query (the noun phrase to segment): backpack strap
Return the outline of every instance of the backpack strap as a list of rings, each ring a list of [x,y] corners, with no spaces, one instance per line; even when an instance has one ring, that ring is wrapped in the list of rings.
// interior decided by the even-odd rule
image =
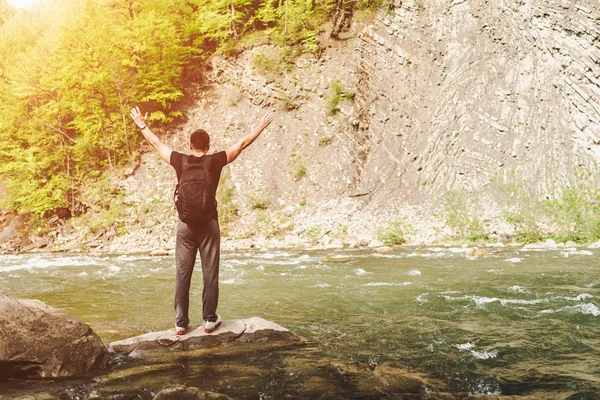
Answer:
[[[212,160],[213,158],[211,154],[211,156],[205,155],[203,161],[202,159],[203,167],[210,171],[210,168],[212,164]]]

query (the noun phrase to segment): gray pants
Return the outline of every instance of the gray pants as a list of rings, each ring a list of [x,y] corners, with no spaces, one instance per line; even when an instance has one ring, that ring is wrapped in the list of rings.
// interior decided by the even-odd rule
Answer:
[[[218,221],[216,219],[199,226],[192,226],[179,221],[177,226],[176,249],[175,309],[176,313],[176,326],[187,327],[190,321],[188,316],[190,284],[198,250],[200,254],[203,280],[202,307],[204,321],[217,321],[216,311],[218,303],[219,289],[218,284],[220,256],[220,230]]]

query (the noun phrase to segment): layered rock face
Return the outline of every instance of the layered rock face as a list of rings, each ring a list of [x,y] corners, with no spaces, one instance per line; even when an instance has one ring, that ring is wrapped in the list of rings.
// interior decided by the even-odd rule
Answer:
[[[40,301],[16,299],[0,293],[0,377],[39,378],[75,376],[106,367],[109,361],[109,354],[99,338],[88,325],[49,306]]]
[[[359,61],[356,77],[359,96],[357,108],[365,104],[368,110],[361,117],[369,128],[356,134],[369,135],[366,148],[368,152],[363,171],[379,170],[379,174],[362,174],[361,185],[365,191],[379,188],[385,198],[398,190],[409,193],[438,193],[450,189],[469,191],[484,189],[496,176],[505,177],[511,174],[536,184],[532,187],[542,193],[553,185],[573,183],[577,175],[585,171],[595,171],[600,154],[600,5],[594,0],[575,1],[565,0],[498,1],[468,0],[443,1],[406,0],[393,2],[362,35],[362,41],[358,46]]]
[[[398,0],[386,3],[368,27],[357,23],[345,39],[332,42],[320,59],[302,58],[291,71],[271,78],[252,64],[257,53],[277,57],[277,51],[266,47],[254,49],[233,60],[215,58],[211,79],[216,84],[208,89],[183,132],[202,125],[214,134],[215,148],[224,147],[249,130],[261,107],[288,108],[279,114],[273,126],[229,168],[234,185],[235,201],[243,217],[252,212],[254,199],[260,197],[269,205],[288,207],[296,226],[316,216],[329,226],[344,223],[360,231],[374,221],[384,221],[410,204],[426,212],[447,190],[487,195],[498,182],[525,183],[532,192],[544,196],[563,185],[574,185],[583,175],[594,176],[600,156],[600,6],[593,0],[505,0],[494,2],[479,0]],[[355,94],[353,101],[340,101],[338,114],[327,113],[335,80]],[[176,142],[184,149],[186,139],[182,135]],[[306,202],[309,208],[297,207]]]

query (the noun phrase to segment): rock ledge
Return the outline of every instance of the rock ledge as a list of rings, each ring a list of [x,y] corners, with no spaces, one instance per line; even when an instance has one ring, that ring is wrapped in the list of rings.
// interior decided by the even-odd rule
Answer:
[[[143,351],[158,350],[186,350],[217,346],[223,343],[235,341],[240,342],[285,341],[301,341],[301,339],[284,327],[259,317],[252,317],[248,319],[234,320],[224,320],[220,326],[212,333],[205,333],[201,325],[190,325],[185,334],[180,336],[176,335],[175,328],[164,331],[147,333],[139,336],[110,343],[108,347],[109,351],[119,354],[126,354],[133,356]]]

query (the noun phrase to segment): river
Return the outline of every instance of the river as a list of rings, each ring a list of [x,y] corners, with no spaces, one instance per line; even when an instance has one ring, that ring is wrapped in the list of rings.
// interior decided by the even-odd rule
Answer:
[[[312,356],[329,359],[325,365],[383,365],[400,367],[424,377],[423,393],[434,393],[436,381],[448,392],[463,395],[519,395],[548,396],[558,393],[572,399],[600,399],[600,251],[574,248],[540,251],[511,248],[500,249],[486,257],[466,258],[464,248],[423,248],[402,248],[390,254],[378,254],[368,251],[252,251],[222,254],[219,312],[225,320],[258,316],[280,324],[309,341]],[[172,328],[174,314],[172,309],[174,258],[127,255],[24,254],[0,256],[0,289],[15,297],[38,299],[88,323],[105,343],[146,332]],[[261,366],[255,351],[227,358],[228,364],[246,364],[248,374],[206,373],[206,360],[216,356],[197,355],[204,369],[180,374],[181,360],[147,364],[144,378],[126,380],[128,384],[117,383],[128,368],[141,368],[144,363],[121,360],[113,361],[110,373],[102,378],[45,383],[45,389],[64,398],[83,398],[85,390],[106,393],[133,390],[139,398],[149,398],[165,383],[197,385],[238,398],[312,398],[316,392],[301,392],[300,386],[309,384],[300,371],[282,374],[267,370],[280,362],[288,366],[299,349],[268,349],[272,360]],[[351,382],[339,382],[321,389],[334,398],[369,398],[365,391]],[[190,317],[193,323],[201,322],[201,274],[197,268],[192,284]],[[16,396],[41,387],[16,381],[0,382],[0,391]],[[373,397],[394,396],[393,385]],[[326,368],[321,368],[323,381],[336,380]],[[251,372],[253,366],[266,374]],[[346,387],[336,394],[335,387]]]

